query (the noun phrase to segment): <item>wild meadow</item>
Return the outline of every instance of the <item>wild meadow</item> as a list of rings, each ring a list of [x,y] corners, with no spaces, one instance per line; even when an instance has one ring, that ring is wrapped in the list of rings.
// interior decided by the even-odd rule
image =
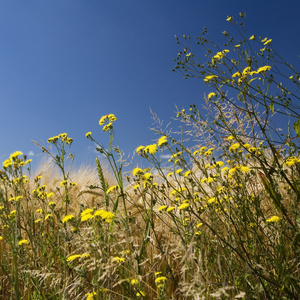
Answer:
[[[157,139],[146,145],[136,145],[135,155],[140,157],[145,164],[133,166],[130,173],[124,171],[126,163],[122,150],[114,144],[114,124],[119,121],[113,112],[99,117],[99,130],[106,132],[109,146],[105,147],[97,141],[97,133],[86,132],[87,142],[91,141],[103,159],[96,159],[95,168],[72,169],[73,157],[71,153],[72,139],[65,133],[48,138],[48,147],[36,144],[49,159],[48,167],[42,167],[40,171],[32,174],[29,160],[20,150],[13,153],[4,161],[0,176],[0,299],[7,299],[255,299],[300,299],[300,166],[299,145],[300,121],[299,101],[300,76],[272,47],[271,38],[245,34],[245,14],[239,14],[237,23],[232,15],[225,20],[232,25],[233,34],[223,31],[225,44],[219,46],[210,39],[206,29],[194,40],[187,36],[175,39],[181,49],[177,56],[174,71],[205,83],[206,94],[202,103],[178,110],[175,117],[181,129],[172,130],[155,115]]]

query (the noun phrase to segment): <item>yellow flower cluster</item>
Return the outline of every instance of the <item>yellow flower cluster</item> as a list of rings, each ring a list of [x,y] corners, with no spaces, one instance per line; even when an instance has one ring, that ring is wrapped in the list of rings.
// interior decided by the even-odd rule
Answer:
[[[98,216],[105,220],[108,223],[110,223],[113,219],[115,216],[115,214],[111,212],[106,211],[101,209],[94,212],[94,210],[90,208],[86,209],[81,213],[81,222],[83,222],[94,218]]]
[[[117,257],[113,257],[112,260],[112,262],[115,262],[120,263],[125,262],[125,258],[116,256]]]
[[[272,217],[266,220],[266,222],[278,222],[282,219],[280,217],[276,216],[272,216]]]
[[[217,96],[216,93],[212,92],[210,92],[207,97],[209,100],[213,97],[216,97]]]
[[[109,115],[105,115],[100,118],[99,123],[100,126],[104,125],[102,129],[103,131],[107,131],[113,128],[113,121],[114,123],[117,119],[114,114],[107,114]],[[89,132],[85,135],[88,137],[89,137],[91,133]]]
[[[295,165],[295,164],[300,162],[300,159],[294,156],[290,157],[285,161],[286,162],[282,165],[292,166]]]
[[[21,196],[13,197],[10,198],[9,201],[13,201],[17,202],[23,198],[22,194]]]
[[[168,144],[167,137],[165,136],[163,136],[159,138],[157,143],[159,147],[163,147],[163,146]]]
[[[18,244],[19,246],[29,244],[29,241],[25,239],[23,239],[19,241]]]
[[[72,214],[68,214],[70,215],[66,215],[62,220],[62,223],[65,223],[73,219],[74,219],[74,215]]]
[[[107,194],[112,193],[110,192],[117,191],[119,189],[119,185],[115,185],[107,189]]]
[[[238,71],[233,74],[232,73],[232,78],[238,78],[238,83],[240,83],[247,79],[248,74],[249,75],[252,76],[257,74],[264,73],[270,70],[271,70],[271,66],[266,65],[266,66],[261,67],[256,70],[258,71],[251,71],[251,67],[249,66],[243,69],[242,73],[239,71]]]
[[[137,151],[135,152],[142,156],[147,156],[147,154],[148,154],[152,155],[158,151],[158,149],[157,144],[153,144],[146,146],[147,147],[140,145],[142,146],[137,147],[135,151]]]
[[[216,64],[217,61],[223,59],[225,57],[226,53],[230,52],[228,51],[230,50],[226,49],[222,51],[217,53],[217,54],[213,56],[212,61],[213,64]]]
[[[168,279],[164,276],[160,276],[156,278],[155,281],[156,284],[158,288],[160,288],[164,287],[164,285],[167,280]],[[155,273],[158,275],[159,275],[162,273],[160,272]]]
[[[212,81],[214,79],[218,78],[218,76],[216,75],[208,75],[204,78],[204,82],[206,83]]]
[[[76,255],[72,255],[68,257],[67,258],[67,262],[73,261],[74,260],[78,258],[85,258],[90,257],[90,254],[89,253],[86,253],[79,255],[80,254]]]
[[[8,159],[6,159],[3,163],[3,168],[5,169],[10,167],[11,166],[17,167],[18,165],[20,166],[24,166],[31,162],[32,160],[33,159],[29,159],[25,161],[23,161],[23,158],[20,158],[18,157],[24,154],[20,151],[15,151],[17,152],[12,153]]]
[[[73,140],[73,139],[68,137],[67,134],[68,133],[62,133],[57,136],[52,137],[48,139],[48,143],[56,144],[60,139],[62,143],[71,144],[72,144]]]

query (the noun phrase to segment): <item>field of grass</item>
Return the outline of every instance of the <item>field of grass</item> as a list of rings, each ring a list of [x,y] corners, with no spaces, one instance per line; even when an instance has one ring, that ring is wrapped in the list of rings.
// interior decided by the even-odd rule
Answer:
[[[299,92],[290,92],[274,77],[280,75],[299,91],[299,75],[287,63],[288,75],[273,72],[277,61],[268,39],[249,37],[237,47],[237,43],[230,39],[223,51],[209,41],[204,30],[203,37],[197,37],[197,43],[206,47],[208,59],[206,64],[200,64],[189,46],[190,38],[184,37],[183,49],[178,55],[176,69],[189,77],[203,78],[208,87],[208,94],[205,98],[207,116],[203,117],[194,104],[186,110],[178,110],[176,118],[182,125],[182,131],[177,133],[163,127],[155,114],[157,140],[146,146],[137,145],[136,154],[144,158],[145,166],[135,166],[129,174],[125,173],[122,151],[114,146],[114,122],[119,122],[114,114],[103,115],[98,124],[108,134],[109,148],[104,148],[89,131],[85,136],[97,145],[97,150],[106,160],[96,160],[95,170],[87,167],[75,171],[70,167],[74,158],[70,151],[72,140],[65,132],[48,139],[51,149],[37,145],[51,159],[41,166],[40,174],[31,175],[30,162],[19,150],[4,161],[0,176],[0,299],[225,299],[299,299],[300,291],[300,203],[299,108],[293,101],[299,99]],[[285,136],[273,132],[271,120],[281,112],[295,121],[293,128],[287,123]],[[255,41],[266,49],[257,54],[248,44]],[[232,17],[226,21],[235,24]],[[232,100],[232,93],[237,96]],[[107,171],[102,167],[107,164]]]

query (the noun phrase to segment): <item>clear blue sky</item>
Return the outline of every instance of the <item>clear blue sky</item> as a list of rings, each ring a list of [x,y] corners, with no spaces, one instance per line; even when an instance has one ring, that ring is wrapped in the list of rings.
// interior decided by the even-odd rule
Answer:
[[[50,137],[66,131],[74,140],[72,147],[78,164],[92,162],[96,154],[90,149],[94,146],[84,135],[90,130],[98,141],[107,141],[107,134],[101,132],[98,122],[101,116],[105,114],[114,113],[118,119],[116,123],[116,144],[128,154],[133,152],[138,145],[148,145],[155,136],[149,130],[153,123],[149,107],[166,123],[170,122],[175,113],[175,104],[180,108],[188,108],[189,104],[198,104],[199,108],[208,89],[200,80],[184,80],[180,74],[171,71],[174,66],[173,60],[180,49],[175,40],[174,35],[180,36],[184,34],[195,37],[201,33],[204,26],[208,28],[209,34],[218,40],[223,30],[229,30],[230,26],[225,20],[228,15],[238,16],[239,12],[247,11],[247,30],[249,35],[254,34],[273,38],[272,45],[285,58],[296,67],[300,65],[300,24],[299,20],[300,0],[286,1],[230,0],[209,1],[191,0],[187,1],[167,0],[54,0],[8,1],[0,0],[0,101],[1,105],[0,130],[0,157],[2,162],[12,152],[19,150],[26,154],[34,152],[33,160],[37,159],[36,155],[42,152],[29,140],[46,141]]]

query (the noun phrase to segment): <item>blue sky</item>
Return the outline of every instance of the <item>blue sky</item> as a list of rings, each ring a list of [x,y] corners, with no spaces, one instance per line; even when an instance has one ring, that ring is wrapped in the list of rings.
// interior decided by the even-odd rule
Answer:
[[[30,140],[35,140],[40,143],[46,142],[49,137],[65,132],[74,139],[72,148],[77,164],[93,162],[96,155],[92,149],[93,145],[85,136],[85,132],[92,131],[93,137],[104,144],[108,138],[98,125],[99,118],[105,114],[114,113],[118,119],[115,126],[115,143],[127,154],[132,153],[137,146],[149,144],[156,137],[149,129],[153,122],[150,112],[150,108],[166,123],[170,122],[174,116],[176,104],[180,108],[188,108],[190,104],[202,105],[204,93],[208,93],[208,87],[200,80],[184,80],[180,74],[171,71],[175,64],[173,60],[181,49],[176,43],[174,35],[181,36],[185,34],[194,37],[201,34],[205,25],[211,36],[218,41],[222,36],[221,32],[231,28],[225,20],[228,15],[238,16],[239,12],[247,11],[247,33],[272,38],[272,46],[297,69],[300,65],[300,42],[299,38],[300,26],[299,20],[300,2],[295,0],[291,1],[228,1],[126,0],[56,0],[8,1],[0,0],[0,100],[1,106],[0,129],[0,157],[2,162],[12,152],[19,150],[26,154],[34,152],[33,159],[37,160],[37,154],[42,153]]]

